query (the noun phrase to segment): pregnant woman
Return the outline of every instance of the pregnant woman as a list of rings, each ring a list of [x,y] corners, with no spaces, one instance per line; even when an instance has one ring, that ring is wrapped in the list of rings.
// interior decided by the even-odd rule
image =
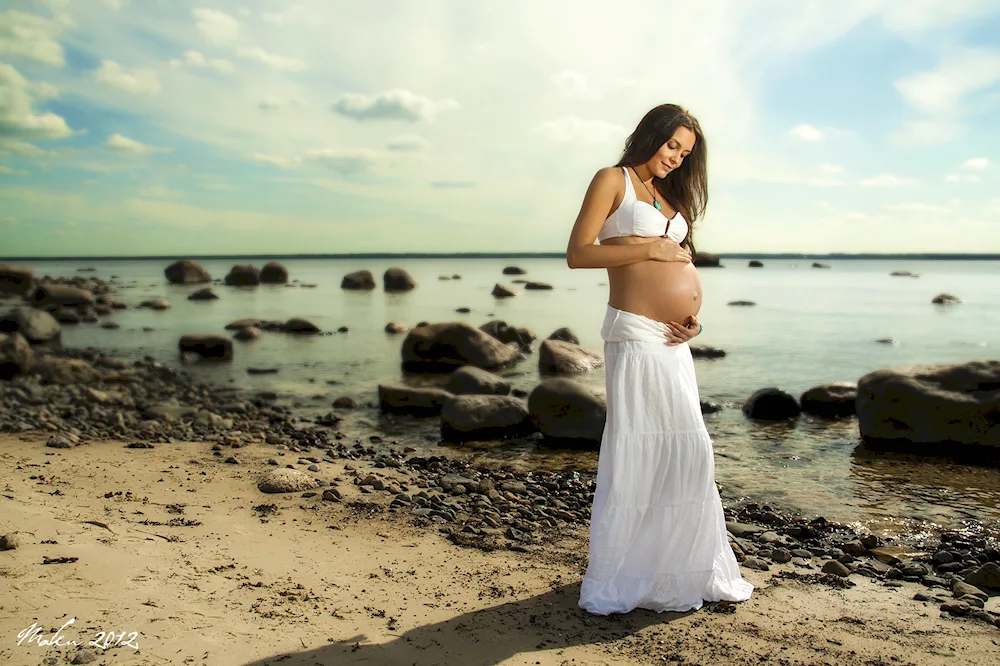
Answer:
[[[702,285],[693,261],[692,224],[702,213],[707,202],[707,147],[697,120],[679,106],[667,104],[650,110],[627,140],[619,165],[598,170],[587,192],[568,243],[567,261],[570,268],[607,268],[611,290],[602,330],[606,367],[607,417],[600,451],[591,522],[588,567],[582,583],[579,606],[593,614],[625,613],[639,607],[659,612],[699,609],[705,601],[745,601],[754,587],[742,579],[737,562],[728,542],[721,500],[715,484],[712,441],[704,425],[689,340],[702,330],[697,318],[702,299]]]

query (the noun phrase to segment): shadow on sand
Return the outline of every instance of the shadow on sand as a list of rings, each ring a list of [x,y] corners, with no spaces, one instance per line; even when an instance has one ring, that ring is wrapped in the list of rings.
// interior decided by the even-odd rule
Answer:
[[[494,666],[515,655],[614,641],[653,625],[663,625],[693,613],[657,612],[638,609],[627,614],[593,615],[578,607],[580,583],[556,587],[547,593],[463,614],[441,622],[414,628],[383,643],[365,645],[366,636],[358,635],[318,648],[290,654],[278,654],[251,662],[247,666],[278,664],[285,666],[321,665],[326,666],[365,664],[384,666]]]

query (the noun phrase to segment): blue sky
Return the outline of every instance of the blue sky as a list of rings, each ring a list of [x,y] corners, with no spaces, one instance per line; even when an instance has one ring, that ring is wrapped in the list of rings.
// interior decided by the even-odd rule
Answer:
[[[709,144],[710,199],[707,214],[695,227],[699,249],[719,252],[1000,252],[1000,8],[994,0],[723,1],[454,0],[372,3],[326,1],[28,0],[0,2],[0,256],[484,251],[561,252],[593,172],[618,160],[624,139],[649,107],[665,102],[681,103],[700,119]]]

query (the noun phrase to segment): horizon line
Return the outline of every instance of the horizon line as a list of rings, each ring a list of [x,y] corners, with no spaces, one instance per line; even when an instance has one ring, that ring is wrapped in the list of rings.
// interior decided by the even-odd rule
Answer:
[[[267,260],[314,259],[409,259],[432,258],[459,259],[483,259],[564,258],[565,252],[537,253],[484,253],[466,252],[444,253],[294,253],[270,254],[143,255],[41,256],[22,256],[0,257],[0,262],[9,263],[20,261],[104,261],[145,260],[176,261],[181,259],[200,260],[246,260],[263,259]],[[726,259],[918,259],[941,260],[1000,260],[1000,253],[790,253],[700,253],[716,256],[721,260]]]

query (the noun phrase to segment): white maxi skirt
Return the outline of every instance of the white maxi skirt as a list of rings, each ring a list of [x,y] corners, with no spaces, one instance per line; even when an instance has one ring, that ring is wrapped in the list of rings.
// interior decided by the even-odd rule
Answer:
[[[608,306],[602,330],[606,369],[607,417],[601,445],[591,519],[588,568],[582,582],[579,606],[592,614],[626,613],[638,607],[659,612],[700,609],[704,601],[745,601],[755,588],[741,577],[739,566],[728,542],[721,500],[716,486],[713,447],[702,416],[692,354],[687,343],[667,347],[664,333],[669,329],[659,321]]]

